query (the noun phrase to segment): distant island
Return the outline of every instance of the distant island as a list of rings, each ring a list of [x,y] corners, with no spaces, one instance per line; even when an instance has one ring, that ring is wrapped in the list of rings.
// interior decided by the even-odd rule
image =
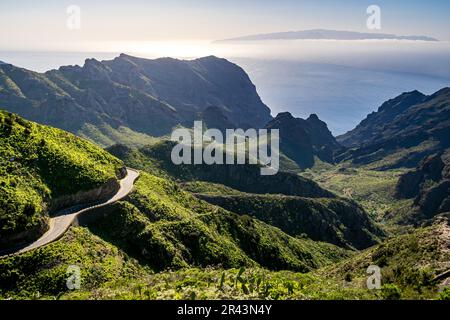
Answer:
[[[261,34],[245,36],[215,41],[214,43],[234,42],[245,41],[281,40],[402,40],[425,41],[431,41],[435,42],[440,40],[427,36],[419,36],[415,35],[405,36],[400,36],[392,34],[372,33],[365,33],[350,31],[343,31],[319,29],[315,29],[311,30],[295,31],[273,33]]]

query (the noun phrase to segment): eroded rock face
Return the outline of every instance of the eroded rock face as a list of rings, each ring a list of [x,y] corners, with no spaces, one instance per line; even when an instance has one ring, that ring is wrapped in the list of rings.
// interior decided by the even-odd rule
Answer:
[[[396,186],[395,194],[396,198],[401,199],[406,199],[411,198],[417,195],[420,191],[420,186],[423,181],[424,177],[423,172],[419,171],[412,171],[404,174],[400,177],[398,182]]]
[[[3,250],[7,250],[33,241],[37,239],[43,235],[49,229],[48,218],[47,216],[43,216],[35,226],[31,229],[24,231],[8,236],[2,237],[0,240],[0,254],[10,254],[7,251],[3,252]]]
[[[42,214],[42,217],[37,225],[32,229],[11,235],[0,239],[0,250],[6,250],[11,249],[31,242],[41,237],[49,228],[49,216],[53,215],[64,208],[68,208],[79,205],[83,207],[92,204],[105,201],[112,197],[121,188],[119,183],[116,179],[112,179],[100,187],[87,191],[81,191],[75,194],[63,196],[51,200],[47,210],[47,214]]]
[[[59,197],[55,199],[52,199],[48,210],[51,215],[55,213],[61,209],[84,204],[89,204],[106,201],[107,200],[117,193],[120,188],[119,182],[115,179],[111,179],[105,184],[95,189],[87,191],[81,191],[75,194]]]

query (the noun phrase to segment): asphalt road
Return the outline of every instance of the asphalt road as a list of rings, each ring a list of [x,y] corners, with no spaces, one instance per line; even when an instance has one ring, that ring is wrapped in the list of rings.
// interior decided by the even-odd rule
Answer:
[[[55,241],[62,237],[72,224],[77,216],[93,209],[105,206],[120,200],[127,196],[132,191],[135,181],[139,175],[139,172],[135,170],[127,168],[127,175],[124,179],[120,180],[120,188],[116,194],[106,202],[80,209],[80,205],[63,210],[57,213],[54,217],[50,218],[50,226],[48,231],[40,238],[34,242],[24,247],[18,248],[15,250],[8,250],[8,254],[3,254],[0,251],[0,258],[7,256],[21,254],[41,247]]]

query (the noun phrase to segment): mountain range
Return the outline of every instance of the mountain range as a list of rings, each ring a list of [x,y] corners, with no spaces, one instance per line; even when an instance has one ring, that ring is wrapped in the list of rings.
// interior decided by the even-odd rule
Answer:
[[[87,59],[83,67],[75,66],[67,66],[41,74],[7,64],[0,65],[0,101],[7,110],[44,124],[52,125],[85,136],[94,140],[105,140],[111,137],[113,132],[125,127],[135,132],[156,136],[161,136],[170,133],[172,128],[180,124],[190,126],[200,113],[211,107],[217,108],[235,128],[262,128],[271,118],[269,108],[262,102],[248,76],[241,68],[225,60],[214,57],[207,57],[190,61],[185,61],[167,58],[153,60],[143,59],[122,54],[111,61],[98,61],[94,59]]]
[[[445,88],[429,96],[416,91],[405,93],[384,103],[353,130],[335,138],[315,113],[304,120],[284,111],[273,118],[247,75],[240,67],[223,59],[209,57],[188,61],[169,59],[149,60],[123,55],[109,61],[86,60],[85,66],[67,66],[41,74],[7,64],[0,64],[0,107],[11,112],[0,111],[0,250],[37,240],[49,229],[49,218],[60,209],[99,201],[115,192],[127,166],[141,171],[132,192],[120,201],[93,210],[65,233],[59,240],[21,255],[0,257],[0,299],[32,298],[103,299],[191,299],[196,298],[245,299],[433,299],[447,295],[437,291],[447,278],[450,258],[449,242],[450,88]],[[170,158],[174,143],[166,138],[174,126],[191,127],[194,120],[203,120],[209,128],[263,128],[280,130],[281,171],[275,176],[260,176],[260,165],[175,165]],[[83,272],[82,290],[70,292],[66,286],[67,265],[81,265]],[[370,264],[382,267],[383,286],[380,290],[368,291],[366,286],[367,268]]]
[[[309,30],[295,31],[272,33],[252,35],[220,40],[216,41],[216,43],[221,43],[245,41],[283,40],[402,40],[425,41],[439,41],[438,39],[427,36],[419,36],[415,35],[407,36],[401,36],[392,34],[374,33],[365,33],[350,31],[344,31],[320,29]]]
[[[417,91],[405,93],[384,103],[377,111],[369,115],[353,130],[341,136],[337,137],[337,141],[348,148],[336,156],[338,161],[349,160],[356,164],[365,164],[374,163],[379,168],[383,169],[403,167],[415,167],[425,157],[450,147],[450,88],[445,88],[431,95],[427,96]]]

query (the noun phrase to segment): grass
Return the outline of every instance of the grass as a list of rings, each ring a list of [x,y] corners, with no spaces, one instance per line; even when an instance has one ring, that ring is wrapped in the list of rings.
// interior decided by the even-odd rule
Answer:
[[[342,288],[338,283],[321,279],[305,274],[286,271],[274,272],[259,268],[247,268],[229,269],[207,268],[203,269],[193,268],[188,268],[177,271],[172,271],[151,275],[146,278],[118,287],[114,285],[91,292],[76,292],[65,294],[60,298],[67,299],[76,299],[80,297],[94,299],[126,299],[149,300],[177,300],[181,299],[194,300],[212,299],[217,300],[289,300],[318,299],[373,299],[377,296],[369,290],[359,290]]]

